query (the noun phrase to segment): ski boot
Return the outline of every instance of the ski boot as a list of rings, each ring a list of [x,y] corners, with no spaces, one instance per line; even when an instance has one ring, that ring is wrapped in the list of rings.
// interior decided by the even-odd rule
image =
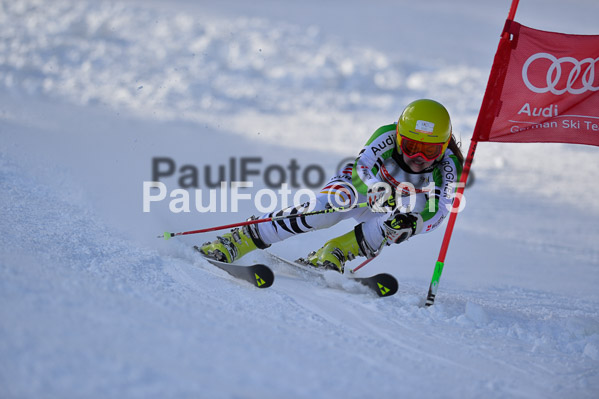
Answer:
[[[298,259],[298,263],[334,270],[343,273],[346,261],[350,261],[354,259],[358,256],[368,256],[372,251],[365,242],[361,233],[361,224],[356,229],[339,237],[331,239],[325,243],[323,247],[316,251],[311,252],[307,257]],[[362,239],[358,241],[357,236],[360,236]],[[361,241],[362,245],[358,242]]]
[[[256,225],[246,225],[242,229],[236,228],[231,230],[231,232],[218,237],[214,241],[205,243],[199,248],[200,252],[221,262],[231,263],[239,259],[243,256],[252,251],[258,249],[267,249],[271,244],[265,244],[260,237]],[[247,220],[256,219],[254,217]]]

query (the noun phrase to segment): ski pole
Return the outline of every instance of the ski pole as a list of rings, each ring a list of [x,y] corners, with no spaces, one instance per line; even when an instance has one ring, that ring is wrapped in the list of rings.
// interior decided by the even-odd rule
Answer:
[[[350,273],[353,274],[373,260],[379,255],[383,247],[386,243],[387,242],[387,238],[385,237],[379,248],[376,252],[373,257],[369,258],[364,261],[354,269],[350,269]]]
[[[357,208],[361,208],[367,206],[366,202],[347,207],[343,207],[331,208],[318,211],[278,216],[274,216],[267,218],[250,220],[242,222],[197,230],[174,233],[166,232],[162,235],[161,235],[156,238],[163,238],[167,240],[172,237],[195,234],[227,229],[237,227],[262,223],[267,222],[271,222],[294,218],[324,214],[342,211],[348,211]]]
[[[350,273],[353,274],[366,265],[376,257],[377,256],[370,258],[367,259],[355,268],[354,269],[350,269]]]

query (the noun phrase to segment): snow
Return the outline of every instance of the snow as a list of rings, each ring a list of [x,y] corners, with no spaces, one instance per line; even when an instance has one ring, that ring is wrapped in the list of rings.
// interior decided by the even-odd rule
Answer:
[[[251,2],[2,0],[0,6],[0,227],[4,233],[0,251],[0,398],[154,397],[258,398],[392,397],[595,398],[599,389],[599,263],[598,186],[593,182],[599,161],[595,147],[553,144],[479,144],[473,169],[476,182],[466,193],[466,208],[458,218],[435,306],[422,307],[444,230],[440,229],[386,250],[359,273],[391,272],[400,282],[400,293],[382,300],[332,274],[319,281],[309,281],[281,265],[274,265],[276,279],[273,287],[260,291],[199,259],[190,248],[215,236],[208,234],[164,241],[155,238],[164,231],[182,231],[241,221],[255,212],[251,201],[240,202],[239,211],[171,213],[168,200],[152,204],[151,213],[142,212],[142,182],[151,180],[153,157],[166,157],[199,168],[201,196],[206,201],[205,166],[211,166],[214,181],[219,165],[228,170],[230,158],[261,157],[251,194],[265,187],[264,170],[270,165],[287,166],[293,157],[302,170],[317,164],[330,175],[343,158],[354,156],[375,127],[394,121],[405,104],[416,97],[433,97],[447,104],[465,149],[468,144],[509,2],[446,1],[356,1]],[[522,0],[515,20],[536,29],[596,35],[596,1]],[[348,221],[328,230],[293,238],[272,247],[272,252],[293,260],[353,226]],[[163,180],[170,190],[178,188],[179,174]],[[248,260],[269,261],[268,255],[252,253]]]

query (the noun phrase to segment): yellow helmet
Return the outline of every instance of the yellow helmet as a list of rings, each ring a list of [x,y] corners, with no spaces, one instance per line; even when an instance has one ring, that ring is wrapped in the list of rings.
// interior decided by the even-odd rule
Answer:
[[[452,132],[451,122],[449,114],[445,107],[441,104],[433,100],[427,99],[420,99],[408,104],[399,118],[397,125],[397,150],[411,158],[419,155],[430,161],[438,158],[443,155],[449,143]]]

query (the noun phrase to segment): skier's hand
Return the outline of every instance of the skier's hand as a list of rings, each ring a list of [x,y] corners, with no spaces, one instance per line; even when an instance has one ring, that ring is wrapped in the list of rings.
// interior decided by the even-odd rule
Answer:
[[[383,182],[379,182],[374,184],[368,189],[367,194],[367,201],[368,205],[373,212],[379,212],[383,213],[393,211],[390,207],[394,207],[394,201],[392,195],[392,190],[389,184]]]
[[[384,222],[383,226],[388,243],[400,243],[408,239],[413,235],[417,234],[421,231],[423,223],[422,217],[416,213],[395,213],[392,217]]]

